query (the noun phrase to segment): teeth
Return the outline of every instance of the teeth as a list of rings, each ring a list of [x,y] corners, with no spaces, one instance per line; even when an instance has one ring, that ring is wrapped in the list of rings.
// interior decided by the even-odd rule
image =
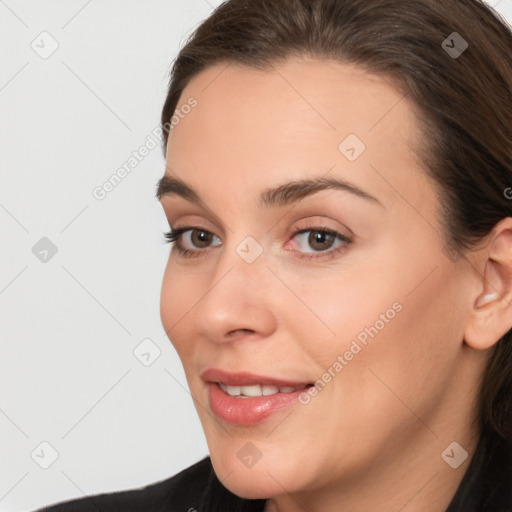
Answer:
[[[239,386],[227,386],[226,388],[227,393],[231,396],[237,396],[241,394],[241,387]]]
[[[262,388],[261,386],[256,384],[257,385],[243,386],[239,387],[240,391],[238,394],[239,394],[252,397],[259,396],[263,395],[262,394]]]
[[[279,392],[279,387],[274,385],[263,385],[262,388],[262,395],[270,395],[275,394]]]
[[[235,397],[250,397],[265,396],[280,393],[290,393],[305,388],[306,386],[293,387],[287,386],[279,387],[275,385],[261,385],[233,386],[229,386],[222,383],[218,383],[220,388],[229,395]]]

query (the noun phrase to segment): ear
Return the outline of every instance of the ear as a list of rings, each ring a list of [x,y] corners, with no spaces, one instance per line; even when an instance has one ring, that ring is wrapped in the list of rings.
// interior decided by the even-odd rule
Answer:
[[[483,350],[490,348],[505,334],[512,328],[512,218],[508,217],[500,220],[486,238],[487,242],[479,253],[476,266],[480,273],[478,290],[466,329],[464,339],[466,343],[474,349]]]

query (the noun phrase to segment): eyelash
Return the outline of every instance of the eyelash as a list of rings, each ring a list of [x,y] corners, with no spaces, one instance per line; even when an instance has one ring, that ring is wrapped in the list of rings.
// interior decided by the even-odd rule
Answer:
[[[344,250],[352,243],[351,239],[333,230],[316,227],[300,228],[292,232],[292,239],[299,234],[310,232],[324,233],[333,236],[337,240],[344,242],[344,244],[334,249],[325,251],[317,251],[317,254],[305,255],[302,252],[300,258],[310,260],[324,257],[330,259],[336,256]],[[163,235],[166,237],[165,243],[172,243],[174,248],[180,256],[187,258],[201,257],[197,254],[207,252],[203,249],[195,250],[185,249],[182,244],[182,235],[189,231],[198,231],[213,234],[203,228],[185,227],[173,229]]]

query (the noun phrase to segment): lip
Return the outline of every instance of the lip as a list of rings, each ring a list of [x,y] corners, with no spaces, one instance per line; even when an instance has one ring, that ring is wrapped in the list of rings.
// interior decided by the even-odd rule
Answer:
[[[236,386],[262,384],[263,385],[275,385],[279,387],[283,387],[287,386],[292,387],[298,387],[313,384],[309,381],[296,381],[286,380],[265,376],[258,375],[247,372],[228,372],[220,369],[210,368],[201,373],[201,377],[205,382],[221,383],[227,385]]]
[[[278,393],[270,395],[240,398],[231,396],[220,388],[219,383],[232,386],[236,386],[260,384],[274,385],[280,387],[298,387],[312,385],[312,382],[286,380],[265,376],[261,376],[246,372],[232,373],[213,368],[205,371],[200,375],[206,383],[210,410],[220,419],[231,424],[241,426],[251,426],[259,424],[275,413],[291,406],[298,402],[300,394],[305,392],[305,388],[288,393]]]

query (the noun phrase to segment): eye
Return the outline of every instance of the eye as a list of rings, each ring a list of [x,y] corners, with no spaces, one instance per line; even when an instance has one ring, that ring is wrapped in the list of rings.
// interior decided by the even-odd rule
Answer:
[[[185,257],[195,257],[200,253],[205,251],[200,249],[205,249],[209,247],[214,238],[220,241],[220,239],[208,231],[201,228],[187,227],[172,229],[167,233],[164,234],[167,243],[173,243],[173,248],[181,255]],[[221,243],[216,244],[221,246]]]
[[[336,231],[319,227],[314,228],[300,229],[295,230],[292,234],[292,239],[299,239],[299,250],[287,249],[298,253],[300,258],[311,259],[322,257],[333,257],[345,250],[352,240]],[[218,237],[203,228],[184,227],[173,229],[165,234],[166,242],[173,243],[173,250],[176,250],[180,256],[187,257],[197,257],[206,252],[207,248],[222,245],[222,243]],[[215,245],[211,245],[215,238],[219,242]]]
[[[334,257],[346,248],[353,240],[336,231],[318,227],[317,228],[299,229],[293,232],[293,239],[298,239],[300,248],[299,253],[309,254],[309,256],[302,255],[298,257],[309,259],[328,256],[328,257]]]

